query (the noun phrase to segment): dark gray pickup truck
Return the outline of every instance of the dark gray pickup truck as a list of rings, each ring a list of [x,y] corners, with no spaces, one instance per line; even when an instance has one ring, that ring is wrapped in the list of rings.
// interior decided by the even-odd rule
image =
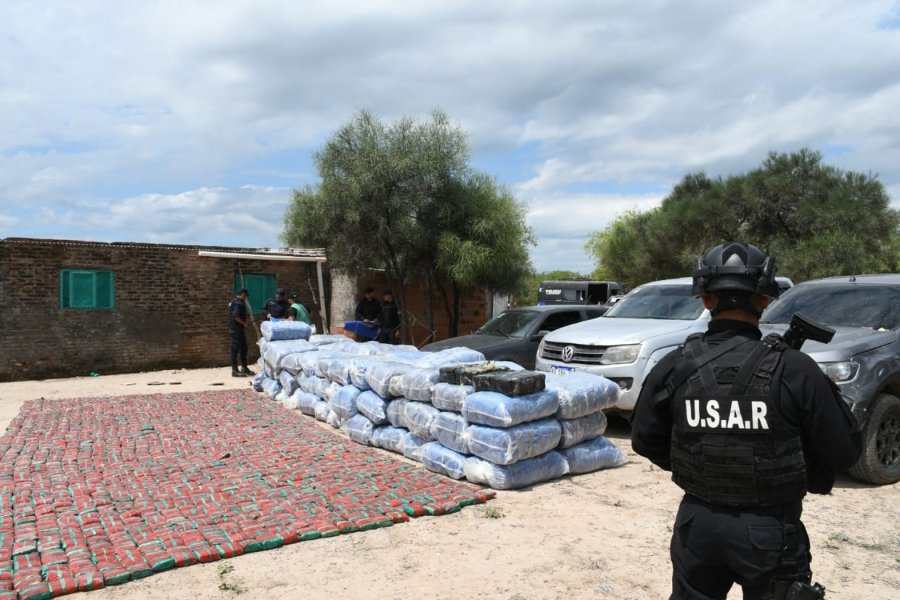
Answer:
[[[801,349],[813,358],[828,377],[835,382],[862,428],[863,450],[860,458],[850,471],[855,478],[875,484],[887,484],[900,481],[900,274],[835,277],[804,282],[793,287],[767,309],[762,318],[761,327],[764,335],[771,332],[783,333],[794,314],[799,313],[835,329],[834,337],[828,345],[808,340]]]

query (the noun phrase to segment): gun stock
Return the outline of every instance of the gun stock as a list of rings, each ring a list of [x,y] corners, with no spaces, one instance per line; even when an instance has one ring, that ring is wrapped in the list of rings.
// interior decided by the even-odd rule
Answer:
[[[796,313],[791,320],[787,331],[784,336],[784,339],[791,348],[799,350],[807,339],[826,344],[831,341],[835,333],[834,329],[826,325],[819,323],[800,313]]]

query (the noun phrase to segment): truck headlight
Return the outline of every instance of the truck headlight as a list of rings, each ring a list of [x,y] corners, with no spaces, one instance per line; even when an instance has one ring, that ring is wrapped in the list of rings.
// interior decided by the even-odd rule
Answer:
[[[839,362],[833,362],[819,363],[820,368],[827,377],[833,381],[838,382],[847,381],[853,379],[857,373],[858,367],[857,363],[850,361],[841,361]]]
[[[542,338],[539,344],[536,355],[539,358],[543,357],[544,346],[545,344],[544,339]]]
[[[599,363],[605,365],[616,364],[625,364],[635,362],[640,352],[641,347],[640,343],[635,345],[611,346],[604,353]]]

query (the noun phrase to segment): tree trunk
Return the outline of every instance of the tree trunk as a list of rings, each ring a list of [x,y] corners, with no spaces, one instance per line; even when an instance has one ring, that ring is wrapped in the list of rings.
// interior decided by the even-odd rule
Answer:
[[[453,312],[448,292],[445,284],[441,280],[437,284],[446,314],[448,322],[447,338],[455,337],[455,334],[452,333],[453,329]]]
[[[426,272],[425,291],[425,298],[426,320],[430,335],[432,337],[435,330],[434,323],[434,317],[432,303],[432,299],[433,295],[432,290],[432,275],[431,271]],[[434,340],[428,339],[426,341],[432,341]]]
[[[459,335],[458,331],[460,307],[460,290],[458,285],[454,282],[453,287],[453,307],[450,326],[450,337],[456,337]]]

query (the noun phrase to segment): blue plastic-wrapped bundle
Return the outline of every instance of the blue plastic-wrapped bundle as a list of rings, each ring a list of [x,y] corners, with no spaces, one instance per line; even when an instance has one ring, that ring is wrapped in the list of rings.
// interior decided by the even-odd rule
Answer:
[[[462,479],[465,475],[465,456],[448,448],[437,442],[429,442],[421,447],[419,453],[421,461],[425,467],[432,471],[445,475],[455,479]]]
[[[325,422],[332,427],[336,429],[342,428],[347,421],[343,419],[332,409],[329,413],[327,417]]]
[[[353,356],[349,354],[331,351],[324,352],[320,351],[318,360],[315,369],[315,374],[328,379],[341,385],[346,385],[349,381],[346,371],[347,367],[345,361]],[[335,376],[331,376],[330,369]]]
[[[305,392],[309,392],[310,378],[301,371],[300,373],[296,374],[294,378],[298,385],[299,389]]]
[[[310,351],[312,352],[303,353],[298,356],[296,360],[299,363],[303,373],[308,376],[322,377],[318,370],[318,362],[325,354],[321,351]]]
[[[267,347],[266,353],[260,355],[273,362],[273,367],[277,370],[286,370],[295,375],[303,371],[303,366],[301,361],[304,354],[316,351],[316,346],[304,340],[292,340],[290,341],[271,342]]]
[[[324,359],[320,361],[319,368],[330,381],[343,385],[347,385],[351,383],[349,373],[350,360],[352,359],[351,355],[346,354],[342,354],[333,357]]]
[[[357,410],[376,425],[382,425],[387,423],[387,401],[386,401],[370,390],[361,392],[357,397],[356,402]]]
[[[545,419],[526,423],[507,428],[496,428],[477,425],[470,425],[467,431],[469,452],[497,465],[508,465],[543,454],[557,447],[561,436],[561,427],[556,419]]]
[[[267,378],[262,383],[263,391],[270,399],[274,399],[281,390],[281,385],[279,381],[275,379],[271,379]]]
[[[410,432],[405,435],[400,441],[399,446],[399,451],[408,458],[416,461],[421,462],[421,457],[422,447],[430,441],[428,441],[419,437]]]
[[[298,396],[297,401],[298,406],[297,407],[300,412],[306,415],[315,416],[315,411],[316,405],[320,403],[325,404],[319,397],[301,390],[299,390],[293,395]]]
[[[326,379],[314,376],[304,376],[304,379],[298,379],[301,389],[313,395],[317,396],[321,399],[323,389],[330,384]]]
[[[315,404],[314,408],[314,412],[313,416],[318,420],[323,422],[327,422],[332,412],[331,408],[327,402],[320,400]]]
[[[558,419],[574,419],[598,412],[615,404],[618,398],[619,388],[617,384],[602,376],[584,372],[573,371],[565,375],[545,374],[545,388],[555,390],[559,398],[559,408],[557,414]]]
[[[562,432],[559,448],[567,448],[575,445],[585,440],[592,439],[604,434],[607,426],[607,416],[602,412],[598,412],[574,419],[559,420]]]
[[[363,415],[358,414],[350,418],[347,424],[347,434],[350,439],[361,444],[367,445],[371,444],[374,427],[372,422]]]
[[[402,427],[402,415],[405,406],[409,401],[403,398],[399,398],[387,402],[386,411],[386,416],[389,423],[395,427]]]
[[[628,462],[626,455],[614,444],[605,437],[598,437],[593,439],[559,451],[565,459],[568,466],[567,470],[568,474],[581,474],[596,471],[601,469],[617,467],[623,465]]]
[[[310,325],[301,321],[264,321],[260,326],[261,333],[268,342],[284,340],[309,340],[312,330]]]
[[[287,371],[281,371],[278,377],[279,383],[280,383],[285,394],[289,396],[293,394],[298,389],[299,385],[293,375]]]
[[[517,489],[538,483],[559,478],[566,473],[566,461],[560,453],[555,451],[551,451],[536,457],[505,466],[500,466],[473,456],[467,457],[464,467],[466,479],[473,483],[485,485],[497,490]]]
[[[461,412],[465,398],[475,392],[475,386],[446,383],[439,383],[434,386],[432,397],[432,404],[441,410],[448,411]]]
[[[338,352],[344,352],[358,356],[367,356],[375,353],[371,347],[372,346],[367,346],[344,336],[344,339],[329,346],[329,350],[334,350]]]
[[[399,427],[387,426],[374,427],[371,441],[372,445],[391,451],[399,453],[402,440],[408,435],[408,430]]]
[[[300,355],[305,354],[316,348],[304,340],[286,340],[271,342],[267,344],[265,352],[260,354],[267,371],[276,374],[281,371],[288,357],[295,357],[290,360],[292,366],[297,364],[300,359]]]
[[[327,402],[331,404],[337,394],[343,386],[333,382],[331,382],[326,385],[320,385],[321,391],[320,397]]]
[[[432,436],[444,446],[449,449],[462,454],[469,454],[468,439],[467,428],[468,430],[468,424],[460,414],[452,412],[440,412],[435,418],[431,426],[431,430]]]
[[[348,420],[358,414],[357,399],[361,392],[359,389],[351,385],[346,385],[339,388],[332,398],[331,403],[331,408],[341,419]]]
[[[440,411],[431,405],[426,403],[409,401],[403,406],[399,417],[400,425],[407,429],[416,436],[428,441],[432,441],[435,439],[431,432],[431,427],[434,420],[438,415]]]
[[[383,355],[389,360],[403,362],[409,364],[424,364],[428,359],[431,353],[421,351],[413,345],[396,345],[379,343],[379,354]]]
[[[486,360],[484,354],[478,351],[465,347],[454,347],[431,353],[432,354],[428,361],[431,366],[437,367],[449,365],[456,363],[471,363],[482,362]]]
[[[558,398],[556,392],[552,390],[544,390],[528,395],[511,397],[494,391],[478,391],[466,396],[463,402],[462,415],[471,423],[499,427],[510,427],[523,423],[537,420],[555,414],[558,408]]]
[[[429,368],[427,369],[417,369],[409,371],[401,375],[399,380],[401,395],[411,401],[432,402],[432,393],[435,386],[439,381],[440,373],[439,368]]]
[[[346,336],[338,334],[314,334],[309,337],[310,342],[318,346],[325,346],[330,345],[344,341],[348,339]]]
[[[348,361],[348,373],[351,383],[361,390],[365,391],[371,389],[366,377],[367,370],[376,362],[375,359],[364,357],[357,357]]]
[[[392,390],[398,393],[392,393],[391,383],[394,378],[417,368],[412,365],[403,363],[388,361],[374,363],[366,372],[366,379],[371,389],[381,397],[387,399],[394,397],[398,397],[403,394],[396,389]]]
[[[263,385],[264,380],[268,378],[265,372],[259,372],[255,374],[251,384],[253,389],[258,392],[263,392]]]

